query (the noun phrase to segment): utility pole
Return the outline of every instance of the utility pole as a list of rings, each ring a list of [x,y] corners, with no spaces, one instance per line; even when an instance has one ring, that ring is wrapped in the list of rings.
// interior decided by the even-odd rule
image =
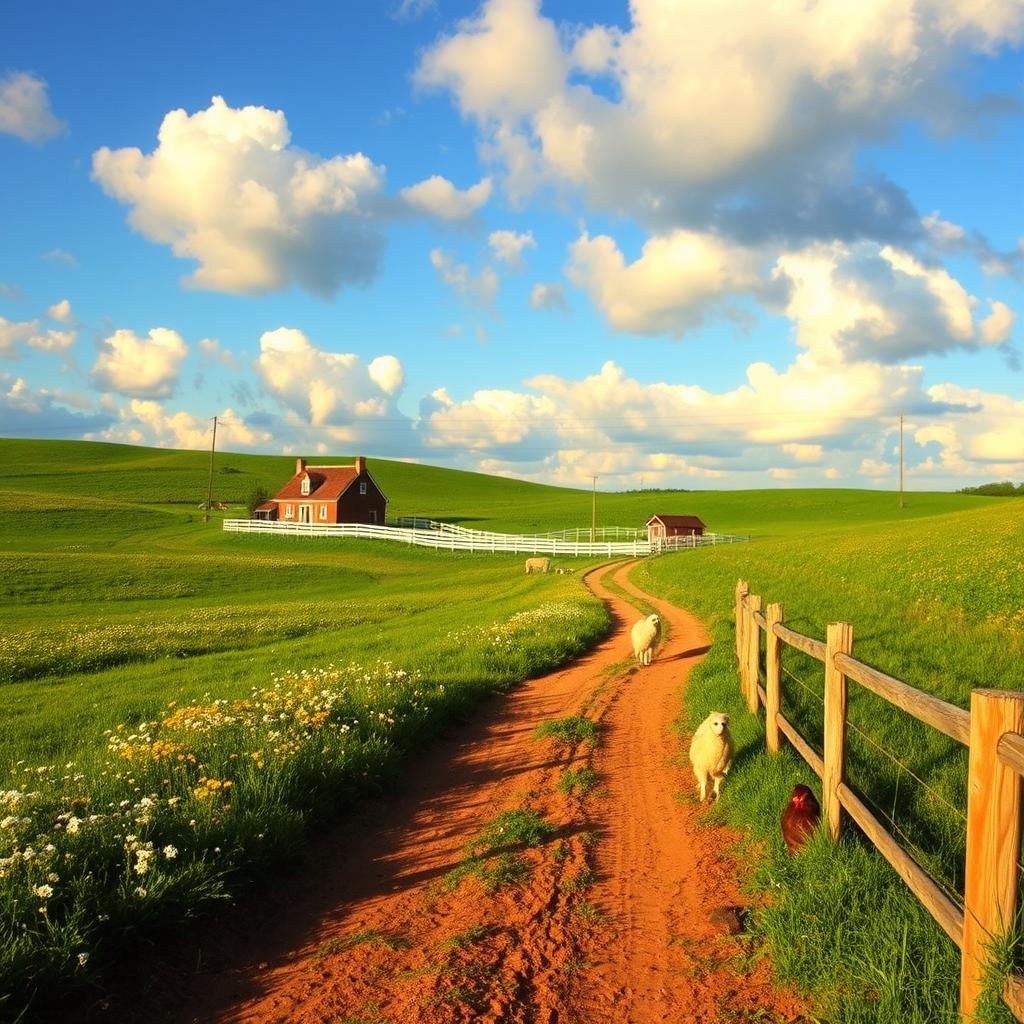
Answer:
[[[591,544],[595,543],[596,533],[596,485],[597,475],[592,475],[593,485],[592,512]]]
[[[209,514],[212,503],[212,495],[215,445],[216,438],[217,416],[213,416],[213,431],[211,444],[208,485],[208,495],[205,508],[204,523],[209,522]]]
[[[899,509],[904,509],[904,416],[900,413],[899,422],[900,433],[899,438],[899,459],[900,463],[899,476]]]

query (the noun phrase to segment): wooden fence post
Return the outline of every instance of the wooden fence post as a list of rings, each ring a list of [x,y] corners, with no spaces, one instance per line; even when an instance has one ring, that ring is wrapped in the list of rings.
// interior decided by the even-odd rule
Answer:
[[[760,627],[754,619],[754,613],[762,611],[763,599],[760,595],[749,595],[747,599],[747,690],[746,694],[748,708],[752,714],[757,714],[759,703],[758,687],[759,679],[760,645]]]
[[[1024,693],[989,690],[973,690],[971,700],[970,750],[968,772],[967,840],[964,894],[964,925],[962,951],[960,1009],[964,1019],[973,1021],[991,954],[990,944],[1012,925],[1016,911],[1021,832],[1021,778],[1015,770],[1003,764],[997,755],[998,742],[1005,732],[1024,733]]]
[[[743,600],[749,590],[748,584],[742,580],[738,580],[736,585],[735,596],[735,628],[736,652],[737,662],[741,661],[743,648]]]
[[[780,710],[781,662],[782,645],[780,639],[774,634],[773,625],[783,622],[783,606],[779,603],[770,603],[766,610],[766,702],[765,706],[766,720],[766,744],[769,752],[776,753],[780,750],[780,733],[777,720],[777,716]]]
[[[847,678],[835,665],[834,658],[839,653],[852,654],[853,638],[853,626],[846,623],[830,623],[827,629],[825,664],[823,771],[822,782],[823,808],[831,839],[835,842],[839,840],[841,829],[841,810],[839,787],[844,778],[847,705]]]

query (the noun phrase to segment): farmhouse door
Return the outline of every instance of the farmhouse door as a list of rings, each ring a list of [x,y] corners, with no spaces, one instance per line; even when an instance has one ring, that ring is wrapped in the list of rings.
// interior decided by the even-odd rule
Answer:
[[[301,523],[309,523],[312,521],[311,510],[311,506],[304,504],[299,506],[299,518]]]

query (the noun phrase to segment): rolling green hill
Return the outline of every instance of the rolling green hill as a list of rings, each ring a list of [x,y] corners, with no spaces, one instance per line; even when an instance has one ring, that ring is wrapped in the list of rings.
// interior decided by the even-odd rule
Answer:
[[[56,510],[75,508],[75,515],[57,524],[61,530],[77,520],[86,525],[102,514],[106,501],[188,516],[207,496],[209,453],[168,450],[89,442],[0,440],[0,513],[37,508],[36,525],[45,529],[44,520]],[[768,536],[907,520],[995,504],[1005,499],[927,492],[908,495],[905,510],[899,510],[890,492],[838,489],[780,490],[742,491],[658,491],[598,492],[598,525],[642,528],[652,514],[698,514],[712,530]],[[591,526],[591,492],[404,462],[370,459],[368,466],[389,499],[389,517],[416,515],[459,522],[470,527],[522,533]],[[217,453],[214,477],[214,499],[236,506],[231,515],[243,513],[243,505],[257,485],[274,494],[295,470],[293,457]],[[309,460],[311,464],[350,462],[351,455]],[[184,521],[181,516],[167,520],[164,525]]]

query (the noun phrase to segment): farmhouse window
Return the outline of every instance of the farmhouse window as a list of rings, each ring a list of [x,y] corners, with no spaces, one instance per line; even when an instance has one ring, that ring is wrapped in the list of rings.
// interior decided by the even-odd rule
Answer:
[[[319,517],[322,521],[327,519],[327,508],[326,504],[321,504],[319,507]]]
[[[376,510],[369,510],[368,515],[368,522],[372,524],[377,523],[377,514]]]
[[[367,495],[367,482],[360,482],[359,487],[359,495]]]
[[[286,518],[293,518],[293,506],[290,504],[286,506]]]
[[[310,491],[310,480],[308,476],[306,476],[302,479],[301,486],[301,494],[304,496],[309,495]]]

